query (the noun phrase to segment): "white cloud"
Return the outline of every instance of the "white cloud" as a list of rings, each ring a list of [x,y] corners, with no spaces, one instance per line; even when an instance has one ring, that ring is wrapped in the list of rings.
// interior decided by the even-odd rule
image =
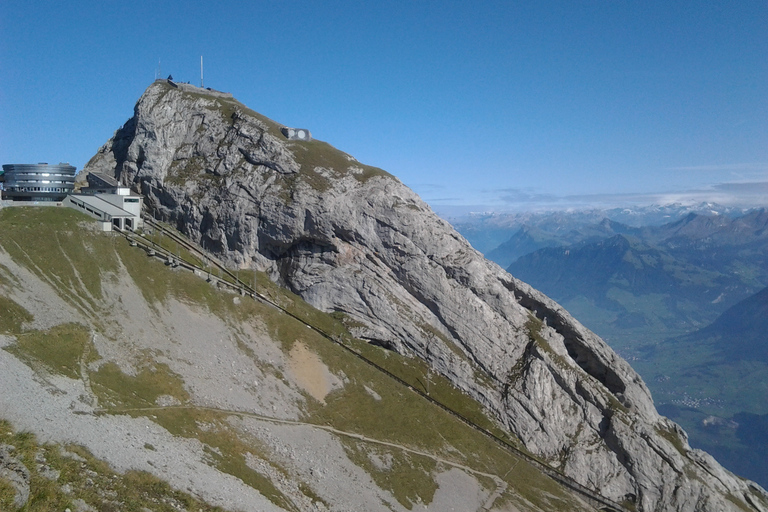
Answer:
[[[482,191],[487,200],[476,203],[472,208],[479,211],[514,211],[525,210],[581,208],[592,207],[614,207],[637,206],[656,204],[698,204],[704,202],[717,203],[726,206],[751,207],[768,206],[768,180],[745,182],[724,182],[696,189],[650,193],[610,193],[569,195],[559,196],[543,193],[530,189],[516,189],[510,188],[493,191]],[[462,201],[455,201],[452,206],[449,198],[443,198],[438,203],[444,207],[461,205]]]
[[[768,171],[768,164],[764,163],[738,163],[736,164],[720,164],[702,165],[690,166],[670,167],[665,170],[678,171],[693,171],[721,172],[725,171],[729,172],[742,171]]]

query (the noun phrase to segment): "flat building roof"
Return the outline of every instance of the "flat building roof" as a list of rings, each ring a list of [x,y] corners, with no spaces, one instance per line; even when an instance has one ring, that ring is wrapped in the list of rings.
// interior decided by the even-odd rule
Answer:
[[[120,208],[96,195],[91,195],[73,194],[69,196],[70,200],[75,200],[79,201],[112,217],[134,217],[136,215]]]

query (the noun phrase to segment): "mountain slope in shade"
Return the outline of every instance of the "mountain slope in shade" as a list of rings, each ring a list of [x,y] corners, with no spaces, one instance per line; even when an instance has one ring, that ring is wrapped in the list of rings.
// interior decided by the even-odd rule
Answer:
[[[722,361],[755,360],[768,363],[768,287],[731,307],[709,326],[689,335],[682,337],[681,341],[697,344],[712,343],[719,349],[718,356]]]
[[[622,329],[630,329],[630,334],[636,334],[633,329],[651,328],[659,332],[668,329],[674,332],[705,324],[723,309],[723,302],[734,296],[742,296],[752,290],[737,277],[708,270],[675,257],[667,251],[622,234],[607,239],[554,249],[543,249],[522,257],[508,267],[508,271],[535,286],[567,306],[578,300],[587,300],[595,310],[590,314],[582,309],[583,321],[598,332],[611,333],[612,338]]]
[[[597,241],[620,234],[631,234],[639,230],[605,218],[600,223],[583,225],[579,224],[562,229],[553,229],[545,223],[541,226],[535,225],[531,226],[523,225],[519,231],[508,240],[493,250],[487,253],[486,257],[506,268],[519,258],[540,249],[554,247],[568,246],[589,241]]]
[[[731,307],[709,326],[686,335],[670,339],[644,348],[646,362],[638,363],[648,376],[657,375],[652,383],[659,410],[682,423],[691,435],[691,442],[713,454],[725,465],[733,470],[749,476],[764,485],[768,485],[768,287]]]

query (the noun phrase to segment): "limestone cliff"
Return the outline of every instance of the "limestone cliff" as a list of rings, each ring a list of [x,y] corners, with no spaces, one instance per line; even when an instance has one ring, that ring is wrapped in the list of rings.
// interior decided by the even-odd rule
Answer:
[[[275,280],[321,310],[342,312],[359,337],[402,353],[417,355],[486,407],[508,431],[520,438],[528,450],[579,482],[637,510],[682,511],[767,510],[768,498],[760,488],[725,471],[707,454],[690,448],[681,428],[656,413],[649,392],[639,376],[602,341],[551,300],[487,260],[402,183],[384,171],[366,165],[320,141],[289,141],[280,133],[280,125],[253,112],[227,95],[158,80],[149,87],[135,106],[134,116],[91,159],[84,171],[108,173],[144,194],[151,214],[174,223],[181,231],[236,267],[266,270]]]

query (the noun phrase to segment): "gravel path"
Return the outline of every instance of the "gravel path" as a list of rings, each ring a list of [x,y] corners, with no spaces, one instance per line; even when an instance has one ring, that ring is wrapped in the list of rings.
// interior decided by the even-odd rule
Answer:
[[[184,406],[169,406],[167,407],[130,408],[102,411],[114,413],[141,412],[149,412],[166,409],[185,409],[206,410],[226,414],[230,414],[276,424],[297,426],[320,430],[367,443],[396,449],[407,453],[429,458],[439,463],[462,471],[468,474],[482,476],[493,480],[496,484],[496,489],[484,502],[481,507],[470,507],[461,510],[476,510],[480,508],[484,510],[490,510],[495,500],[506,491],[507,485],[501,478],[494,474],[483,472],[430,453],[399,444],[372,438],[359,434],[340,430],[327,425],[321,425],[294,420],[289,420],[265,416],[257,414],[226,410],[208,407]],[[439,507],[433,510],[447,510]],[[465,497],[468,493],[462,493]],[[430,510],[434,509],[430,506]]]

